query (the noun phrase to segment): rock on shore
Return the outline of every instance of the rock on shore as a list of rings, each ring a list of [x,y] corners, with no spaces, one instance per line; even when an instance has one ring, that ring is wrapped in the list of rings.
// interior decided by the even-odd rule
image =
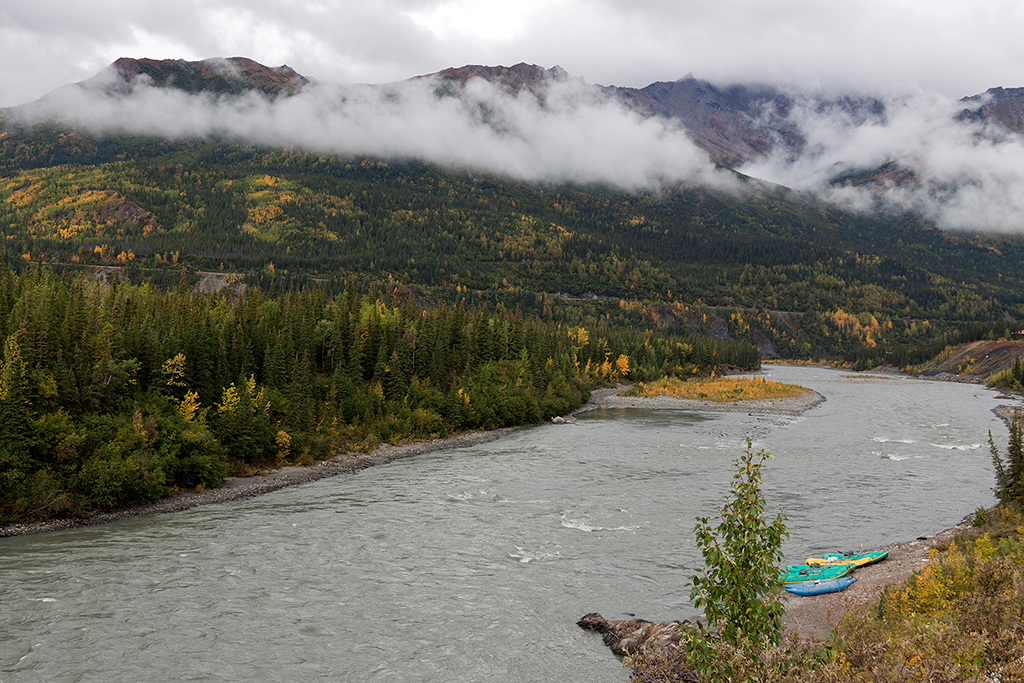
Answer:
[[[691,623],[687,620],[667,622],[657,624],[641,619],[615,620],[607,620],[597,613],[590,613],[581,618],[576,624],[582,628],[600,633],[604,643],[618,656],[640,654],[662,662],[668,661],[673,664],[665,670],[671,670],[675,675],[671,680],[683,683],[695,683],[700,680],[686,667],[684,651],[680,648],[681,628]]]
[[[577,625],[586,630],[594,631],[601,634],[603,641],[616,655],[623,656],[646,648],[655,649],[662,649],[678,645],[680,641],[680,626],[691,622],[684,620],[657,624],[641,619],[617,620],[607,620],[598,613],[590,613],[578,620]]]

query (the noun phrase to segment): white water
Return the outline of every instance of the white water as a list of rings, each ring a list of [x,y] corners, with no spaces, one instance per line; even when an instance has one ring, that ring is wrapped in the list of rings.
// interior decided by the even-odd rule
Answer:
[[[0,681],[627,681],[628,675],[595,635],[574,626],[580,616],[594,610],[611,619],[630,611],[648,619],[694,618],[687,581],[701,561],[692,534],[696,515],[712,515],[728,493],[732,462],[748,437],[775,454],[764,482],[770,508],[784,506],[793,539],[785,546],[789,562],[826,551],[875,546],[940,531],[993,499],[988,429],[1004,448],[1007,430],[991,412],[996,394],[978,386],[858,376],[820,369],[772,367],[765,374],[816,389],[828,400],[799,417],[610,409],[581,414],[575,424],[524,429],[490,444],[422,456],[237,502],[54,534],[0,539]]]

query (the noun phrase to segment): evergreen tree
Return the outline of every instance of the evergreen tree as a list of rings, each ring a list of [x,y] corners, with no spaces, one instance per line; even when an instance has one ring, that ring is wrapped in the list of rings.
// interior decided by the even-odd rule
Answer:
[[[1005,457],[1000,454],[994,442],[991,432],[989,432],[989,442],[995,473],[996,485],[995,492],[1001,503],[1020,502],[1024,501],[1024,439],[1022,439],[1022,427],[1020,419],[1015,418],[1010,426],[1007,452]]]
[[[25,395],[27,382],[26,371],[18,341],[17,334],[12,334],[7,337],[4,346],[3,366],[0,370],[0,447],[12,453],[28,454],[33,440],[31,419]]]

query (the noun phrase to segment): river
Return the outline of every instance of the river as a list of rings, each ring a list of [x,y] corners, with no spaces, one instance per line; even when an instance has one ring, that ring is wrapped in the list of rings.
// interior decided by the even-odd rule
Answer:
[[[697,515],[712,515],[728,494],[732,464],[749,438],[775,455],[765,468],[765,490],[770,510],[784,509],[792,536],[785,548],[788,562],[825,551],[876,546],[938,532],[994,500],[988,431],[1004,449],[1008,432],[991,408],[1016,403],[980,386],[850,374],[817,368],[766,366],[765,376],[813,388],[827,400],[799,417],[627,409],[596,410],[580,414],[574,424],[525,428],[488,444],[432,453],[239,501],[54,533],[0,539],[0,683],[31,681],[517,681],[628,681],[628,674],[594,634],[577,628],[576,619],[594,610],[613,620],[629,612],[656,621],[697,616],[689,600],[688,578],[701,564],[692,532]]]

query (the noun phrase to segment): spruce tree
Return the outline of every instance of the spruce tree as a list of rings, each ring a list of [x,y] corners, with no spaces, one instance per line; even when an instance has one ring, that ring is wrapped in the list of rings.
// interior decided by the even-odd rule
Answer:
[[[991,432],[989,432],[989,444],[995,472],[996,485],[995,492],[1001,503],[1005,503],[1024,501],[1024,439],[1022,439],[1022,428],[1020,418],[1015,418],[1011,424],[1006,456],[1002,456],[995,444]]]
[[[3,365],[0,369],[0,446],[10,452],[27,453],[32,439],[32,427],[27,403],[25,398],[26,380],[25,368],[16,334],[11,334],[5,340]]]

